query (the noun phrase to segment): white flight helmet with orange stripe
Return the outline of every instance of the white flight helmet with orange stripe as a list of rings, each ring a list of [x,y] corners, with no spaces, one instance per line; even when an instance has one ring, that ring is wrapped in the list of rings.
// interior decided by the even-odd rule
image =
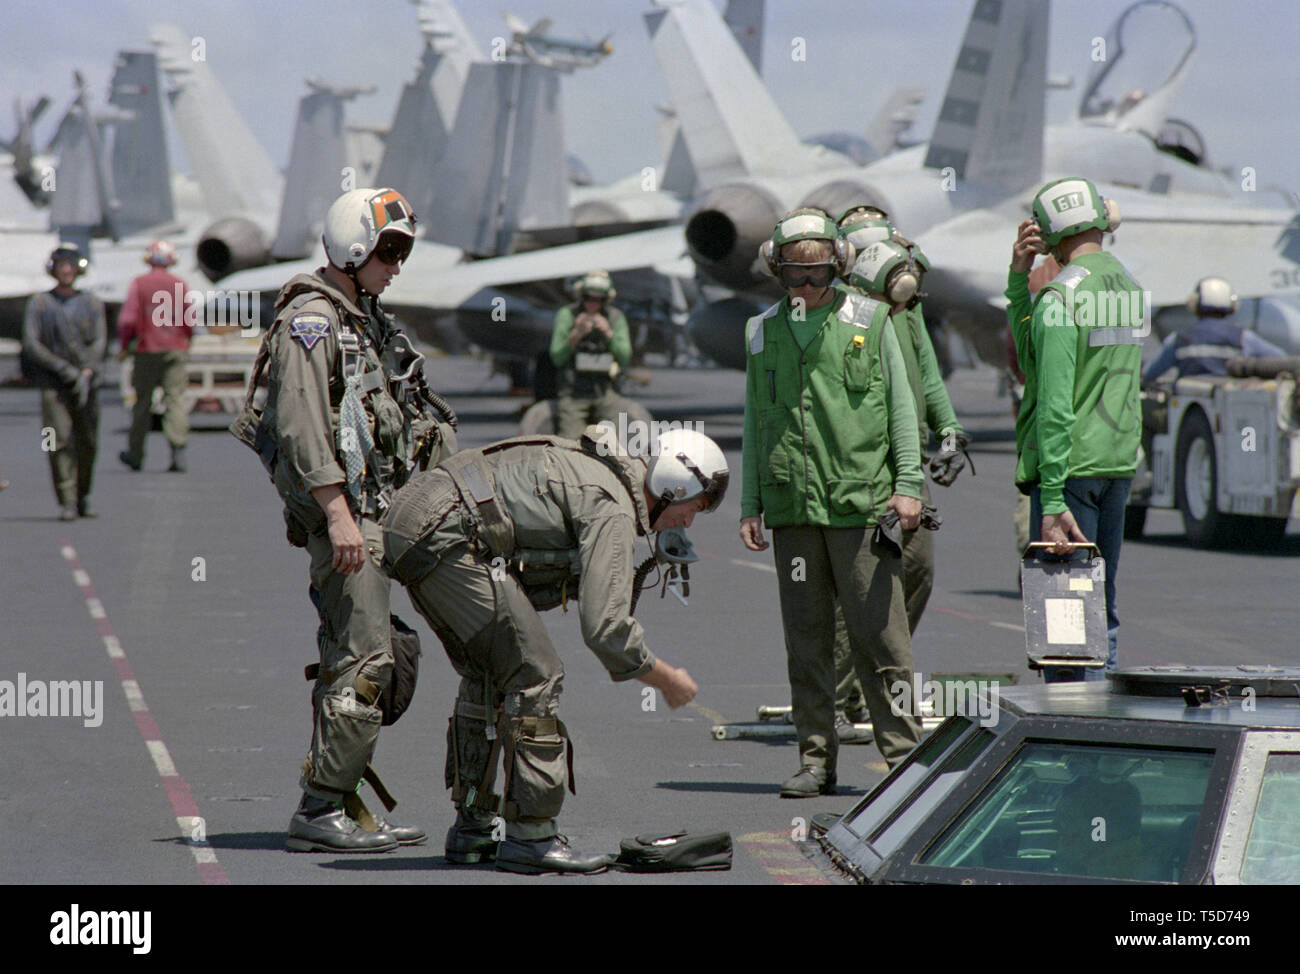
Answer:
[[[415,236],[416,217],[404,196],[392,188],[361,188],[344,193],[332,204],[326,215],[322,237],[329,262],[341,271],[353,275],[375,251],[382,237],[392,240],[392,250],[382,255],[388,262],[402,262],[410,252]]]

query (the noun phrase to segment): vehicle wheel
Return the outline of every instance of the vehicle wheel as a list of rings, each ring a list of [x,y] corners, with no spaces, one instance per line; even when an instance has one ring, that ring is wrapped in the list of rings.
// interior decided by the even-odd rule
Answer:
[[[538,401],[526,410],[520,421],[519,435],[534,435],[539,434],[554,435],[556,431],[555,422],[556,401],[552,399]]]
[[[1227,544],[1233,533],[1232,518],[1217,510],[1217,461],[1212,433],[1204,414],[1198,410],[1187,415],[1179,432],[1176,457],[1177,485],[1177,503],[1182,514],[1188,539],[1193,545],[1215,547]]]
[[[1148,510],[1147,506],[1129,505],[1125,510],[1123,537],[1127,540],[1137,540],[1143,537]]]

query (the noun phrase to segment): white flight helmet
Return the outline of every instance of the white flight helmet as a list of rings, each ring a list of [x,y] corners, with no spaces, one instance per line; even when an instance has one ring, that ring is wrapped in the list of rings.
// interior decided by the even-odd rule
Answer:
[[[351,273],[360,268],[373,252],[382,233],[393,232],[414,240],[416,218],[409,204],[402,194],[391,188],[362,188],[345,193],[333,203],[326,214],[322,238],[329,262],[340,270]]]
[[[1233,291],[1230,284],[1222,278],[1212,277],[1201,279],[1188,299],[1187,306],[1189,310],[1201,317],[1229,317],[1237,311],[1239,306],[1238,296]]]
[[[705,496],[708,500],[707,511],[715,511],[720,504],[728,484],[729,474],[723,452],[712,439],[695,430],[671,430],[660,435],[654,444],[645,479],[646,489],[657,501],[649,518],[652,526],[667,505]]]

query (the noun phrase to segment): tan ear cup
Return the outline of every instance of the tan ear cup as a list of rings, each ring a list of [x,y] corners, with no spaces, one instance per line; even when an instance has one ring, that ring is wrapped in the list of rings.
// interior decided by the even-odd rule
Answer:
[[[772,276],[776,276],[778,272],[775,256],[775,246],[773,240],[769,239],[760,244],[758,252],[760,258]]]
[[[839,277],[847,279],[856,259],[857,251],[853,244],[844,238],[837,238],[835,249],[837,264],[836,270]]]
[[[892,304],[906,303],[916,294],[919,288],[919,281],[915,272],[906,265],[897,269],[890,275],[886,285],[886,294]]]
[[[1103,199],[1107,221],[1107,233],[1114,233],[1121,224],[1122,218],[1119,206],[1117,202],[1111,199]]]

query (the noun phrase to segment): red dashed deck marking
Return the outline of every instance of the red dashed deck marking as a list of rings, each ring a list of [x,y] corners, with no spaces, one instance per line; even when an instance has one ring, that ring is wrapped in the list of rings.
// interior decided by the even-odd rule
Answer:
[[[193,855],[201,882],[208,885],[230,885],[229,880],[198,824],[203,821],[188,784],[173,763],[157,724],[148,709],[131,665],[112,627],[103,604],[96,595],[89,576],[69,540],[61,539],[59,543],[62,555],[72,571],[74,578],[116,671],[129,708],[132,712],[137,728],[164,785],[175,815],[180,835]]]

